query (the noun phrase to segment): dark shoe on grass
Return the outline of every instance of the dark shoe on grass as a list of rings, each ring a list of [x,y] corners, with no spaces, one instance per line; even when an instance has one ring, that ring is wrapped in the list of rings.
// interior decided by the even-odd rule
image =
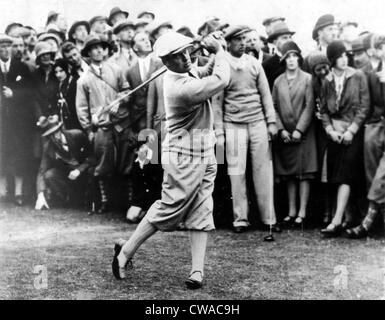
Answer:
[[[203,280],[203,275],[201,271],[195,271],[191,273],[189,278],[185,281],[185,283],[188,289],[193,290],[201,288],[203,285],[203,281],[201,281],[191,278],[191,276],[195,273],[201,273]]]
[[[122,246],[120,243],[116,243],[114,247],[114,255],[112,263],[112,272],[115,278],[119,280],[126,278],[126,269],[128,265],[131,269],[132,267],[132,263],[131,259],[127,261],[126,267],[122,268],[119,266],[118,255],[119,255],[122,248]]]
[[[246,226],[235,226],[237,227],[233,227],[233,232],[239,234],[239,233],[243,233],[247,231],[249,228]]]
[[[341,225],[335,225],[331,223],[327,228],[321,230],[321,233],[326,237],[338,237],[340,234],[341,236],[342,229]]]

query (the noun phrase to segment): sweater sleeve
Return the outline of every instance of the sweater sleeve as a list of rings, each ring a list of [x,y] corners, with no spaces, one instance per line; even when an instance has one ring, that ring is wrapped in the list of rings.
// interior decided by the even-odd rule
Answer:
[[[212,75],[201,79],[198,79],[191,77],[186,78],[183,83],[180,87],[179,95],[181,99],[185,100],[190,105],[197,105],[203,103],[217,93],[224,89],[228,85],[230,78],[230,67],[225,55],[225,51],[221,51],[217,53],[215,59],[215,63]]]
[[[258,62],[257,68],[258,72],[257,81],[257,87],[259,92],[261,96],[262,105],[264,110],[265,117],[268,124],[276,122],[276,118],[275,111],[268,81],[264,70],[260,64]]]
[[[310,76],[306,78],[305,104],[305,108],[304,108],[297,124],[296,129],[302,133],[304,133],[308,128],[312,120],[314,111],[314,98],[312,85],[311,81],[311,77]]]

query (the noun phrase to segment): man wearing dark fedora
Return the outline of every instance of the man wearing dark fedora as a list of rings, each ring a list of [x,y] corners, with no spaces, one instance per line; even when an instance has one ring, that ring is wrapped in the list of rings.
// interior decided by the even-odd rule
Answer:
[[[37,124],[42,131],[43,145],[42,157],[37,178],[37,198],[35,206],[35,210],[49,209],[57,200],[64,204],[69,204],[69,199],[85,187],[80,188],[80,184],[86,181],[88,171],[92,166],[92,158],[90,155],[90,145],[86,136],[80,129],[65,130],[59,121],[57,116],[50,116],[47,118],[41,118]]]
[[[129,113],[127,106],[124,102],[110,104],[128,90],[129,86],[122,69],[115,64],[104,61],[104,55],[105,49],[109,47],[109,43],[98,35],[91,35],[87,38],[84,49],[81,52],[84,57],[90,58],[90,68],[78,79],[77,86],[76,107],[79,121],[82,127],[87,133],[90,142],[94,143],[94,152],[96,159],[96,165],[94,174],[99,184],[101,199],[101,205],[99,209],[101,213],[107,211],[110,203],[106,185],[113,173],[125,174],[127,159],[129,155],[127,151],[130,137],[130,133],[129,128],[130,124]]]
[[[135,32],[135,26],[133,22],[129,20],[122,20],[115,25],[113,29],[113,34],[116,35],[117,39],[119,43],[119,50],[108,60],[115,63],[125,72],[136,62],[137,58],[136,54],[132,48],[133,39]]]
[[[80,52],[83,49],[85,40],[88,35],[89,35],[90,31],[90,26],[88,21],[76,21],[71,27],[68,33],[68,40],[76,45]]]
[[[119,22],[127,19],[129,15],[129,12],[122,10],[118,7],[115,7],[111,9],[108,19],[108,24],[112,27],[116,25]]]
[[[275,79],[285,71],[285,67],[280,61],[281,55],[282,57],[281,50],[283,44],[290,40],[292,36],[296,32],[290,30],[285,22],[279,21],[272,27],[272,30],[268,38],[268,42],[273,43],[276,49],[274,54],[271,58],[266,60],[262,64],[266,74],[269,84],[271,91],[274,84]]]

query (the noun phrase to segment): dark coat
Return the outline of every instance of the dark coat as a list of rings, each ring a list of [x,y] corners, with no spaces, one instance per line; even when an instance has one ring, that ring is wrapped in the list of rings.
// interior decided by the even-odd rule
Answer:
[[[269,83],[270,90],[272,91],[274,83],[274,82],[281,74],[285,72],[285,65],[282,63],[280,63],[280,57],[276,54],[275,53],[272,57],[264,61],[262,64],[264,70]]]
[[[76,109],[76,96],[77,86],[76,79],[71,76],[70,75],[62,84],[56,83],[55,106],[56,110],[54,112],[58,114],[61,120],[64,124],[64,128],[67,130],[74,129],[82,129],[78,119]],[[65,103],[60,103],[61,99],[65,99]]]
[[[316,173],[318,168],[317,161],[317,155],[315,134],[313,121],[314,107],[314,101],[311,75],[300,70],[290,86],[287,80],[285,72],[276,79],[273,90],[273,99],[277,114],[277,126],[279,130],[287,130],[290,134],[295,130],[299,130],[302,134],[302,141],[297,144],[286,144],[280,141],[275,144],[275,164],[277,176],[303,176],[310,173]]]
[[[32,77],[28,67],[25,63],[11,58],[9,73],[5,76],[0,70],[0,78],[1,88],[4,86],[9,87],[13,93],[13,97],[7,100],[3,95],[3,90],[1,90],[1,101],[2,143],[1,150],[3,169],[7,169],[9,173],[23,175],[28,172],[31,158],[33,153],[32,148],[31,138],[36,130],[35,127],[36,120],[35,111],[35,106],[32,92]]]
[[[141,130],[146,128],[146,124],[147,118],[146,114],[147,108],[147,101],[148,85],[136,92],[131,98],[129,103],[130,105],[130,115],[132,126],[132,128],[135,133],[139,133]],[[128,69],[127,75],[127,79],[129,83],[131,89],[133,89],[140,85],[142,81],[140,74],[139,63],[137,60],[134,65]],[[151,74],[160,68],[162,64],[159,60],[151,59],[150,65],[147,77],[147,80],[151,75]]]
[[[57,81],[53,73],[54,72],[50,72],[47,79],[46,78],[44,70],[40,66],[33,72],[34,90],[35,96],[37,103],[37,117],[44,116],[48,116],[54,114],[57,110],[55,100],[55,96],[57,84]]]
[[[37,179],[37,187],[38,193],[46,190],[44,178],[45,175],[48,170],[54,168],[65,168],[69,172],[73,170],[78,169],[82,174],[88,170],[91,166],[95,164],[94,158],[92,157],[90,145],[86,135],[80,130],[63,130],[62,131],[67,141],[69,151],[67,153],[61,146],[54,143],[52,139],[48,138],[45,138],[43,144],[43,152]]]

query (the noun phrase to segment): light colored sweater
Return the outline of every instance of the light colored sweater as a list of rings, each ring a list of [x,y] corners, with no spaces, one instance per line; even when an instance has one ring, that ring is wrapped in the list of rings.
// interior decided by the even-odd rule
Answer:
[[[228,54],[227,57],[230,64],[230,80],[229,84],[225,89],[224,98],[223,121],[227,122],[242,123],[248,123],[260,120],[266,119],[267,123],[275,123],[276,118],[271,94],[266,76],[261,64],[257,59],[249,55],[244,54],[241,58],[236,58]]]

